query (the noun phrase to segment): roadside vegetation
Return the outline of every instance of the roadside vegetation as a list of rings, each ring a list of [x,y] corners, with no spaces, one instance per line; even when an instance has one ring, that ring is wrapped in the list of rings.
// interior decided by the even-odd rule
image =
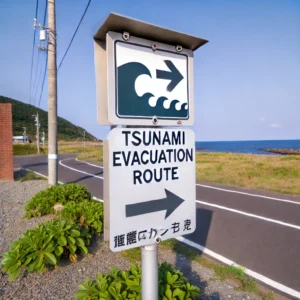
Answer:
[[[27,171],[23,169],[21,169],[14,172],[14,179],[21,182],[33,180],[47,180],[46,178],[35,174],[35,173],[31,171]]]
[[[26,272],[37,272],[41,273],[47,270],[51,271],[59,266],[64,268],[64,261],[76,262],[80,256],[88,254],[91,242],[95,236],[100,236],[103,232],[103,224],[104,220],[103,203],[92,200],[92,195],[88,192],[85,186],[71,183],[49,187],[37,193],[25,205],[25,217],[30,218],[46,215],[50,215],[52,219],[24,232],[21,237],[13,242],[7,252],[2,255],[2,273],[8,273],[8,280],[12,281],[20,275],[22,270]],[[141,299],[141,270],[140,263],[141,255],[139,247],[121,252],[122,256],[132,263],[130,270],[120,270],[113,266],[108,274],[100,273],[93,279],[88,279],[78,286],[78,291],[74,291],[75,299]],[[261,299],[269,300],[274,298],[272,292],[264,292],[257,285],[255,280],[246,275],[243,268],[238,266],[227,266],[219,264],[204,256],[197,250],[181,243],[174,239],[170,239],[161,243],[159,248],[179,254],[191,261],[195,261],[201,265],[212,270],[214,275],[210,280],[234,280],[237,284],[237,290],[256,294]],[[159,265],[159,299],[192,300],[199,296],[201,292],[198,287],[192,285],[180,270],[176,270],[171,264],[164,262]]]
[[[57,267],[65,265],[59,262],[67,259],[74,263],[78,261],[78,255],[85,255],[89,253],[89,247],[93,237],[103,233],[103,203],[94,201],[84,185],[72,184],[65,184],[50,187],[34,195],[27,203],[25,207],[25,216],[29,218],[50,214],[54,215],[52,219],[24,232],[22,237],[13,241],[8,251],[4,253],[1,261],[3,273],[8,273],[8,281],[12,281],[18,277],[22,271],[43,273],[46,269],[50,271]],[[109,275],[99,273],[94,280],[88,279],[80,285],[75,293],[75,299],[132,299],[141,300],[141,267],[132,263],[130,270],[120,270],[112,266]],[[159,299],[192,300],[200,295],[200,289],[192,285],[183,274],[168,263],[162,263],[159,267]]]
[[[13,144],[13,155],[36,155],[37,153],[37,147],[35,143],[31,143],[33,144]],[[47,152],[41,146],[40,150],[40,154],[46,154]]]
[[[197,176],[197,180],[219,183],[228,185],[265,190],[288,194],[300,195],[300,156],[294,155],[281,156],[269,155],[233,154],[235,153],[197,153],[196,157],[197,161],[196,172]]]

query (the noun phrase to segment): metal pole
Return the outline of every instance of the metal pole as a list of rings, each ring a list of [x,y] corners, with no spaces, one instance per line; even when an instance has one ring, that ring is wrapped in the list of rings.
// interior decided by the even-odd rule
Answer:
[[[158,300],[158,244],[153,244],[151,245],[141,247],[142,263],[142,300]]]
[[[26,127],[23,127],[23,131],[24,129],[23,134],[23,141],[25,144],[26,140]]]
[[[85,130],[84,132],[84,152],[85,150]]]
[[[37,141],[36,140],[37,144],[37,151],[39,155],[40,151],[40,147],[39,132],[39,116],[37,112],[36,119],[36,127],[37,133],[36,137]]]
[[[48,28],[49,32],[48,45],[48,181],[49,185],[57,185],[58,178],[57,147],[57,75],[56,52],[56,31],[55,8],[55,0],[48,0]]]

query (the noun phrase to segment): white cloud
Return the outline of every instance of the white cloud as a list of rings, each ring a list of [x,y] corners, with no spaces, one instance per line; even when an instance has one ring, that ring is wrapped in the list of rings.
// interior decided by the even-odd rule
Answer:
[[[273,123],[275,124],[272,124],[268,125],[272,128],[282,128],[283,126],[279,124]]]
[[[267,119],[265,117],[261,117],[260,116],[259,121],[263,122]]]

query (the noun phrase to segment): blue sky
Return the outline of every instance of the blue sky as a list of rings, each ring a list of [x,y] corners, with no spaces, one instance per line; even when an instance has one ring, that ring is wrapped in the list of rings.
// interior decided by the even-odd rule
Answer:
[[[105,138],[109,128],[97,125],[93,37],[99,27],[110,12],[115,12],[148,22],[208,39],[210,42],[195,52],[194,68],[195,84],[195,124],[193,128],[196,134],[196,139],[204,141],[225,140],[296,139],[300,137],[300,1],[292,0],[254,0],[250,1],[230,0],[225,1],[173,0],[157,1],[114,0],[108,1],[93,0],[70,50],[58,74],[58,114],[79,126],[83,127],[99,138]],[[0,54],[0,95],[9,97],[28,103],[33,29],[33,20],[35,12],[35,0],[18,1],[14,0],[0,0],[0,35],[1,39]],[[65,51],[86,5],[87,0],[65,0],[57,2],[58,64]],[[40,61],[37,75],[37,96],[40,92],[41,80],[41,71],[44,66],[45,55],[42,51],[39,56]],[[47,110],[47,83],[41,101],[41,108]],[[42,22],[45,0],[40,0],[38,21]]]

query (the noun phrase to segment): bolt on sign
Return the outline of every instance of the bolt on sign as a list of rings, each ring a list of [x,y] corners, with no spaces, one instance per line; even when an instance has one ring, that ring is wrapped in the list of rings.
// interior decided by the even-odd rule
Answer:
[[[194,132],[189,129],[143,129],[115,128],[108,134],[108,151],[103,157],[109,161],[105,176],[109,176],[109,184],[108,189],[109,193],[110,229],[110,247],[113,252],[150,244],[178,236],[191,233],[196,229],[195,175],[195,139]]]
[[[98,122],[102,125],[128,125],[189,126],[193,125],[194,121],[193,69],[193,51],[208,41],[158,27],[149,25],[141,22],[126,18],[113,14],[107,20],[95,36],[95,57],[98,106]],[[183,44],[174,45],[176,39]],[[100,41],[105,39],[105,43]]]

